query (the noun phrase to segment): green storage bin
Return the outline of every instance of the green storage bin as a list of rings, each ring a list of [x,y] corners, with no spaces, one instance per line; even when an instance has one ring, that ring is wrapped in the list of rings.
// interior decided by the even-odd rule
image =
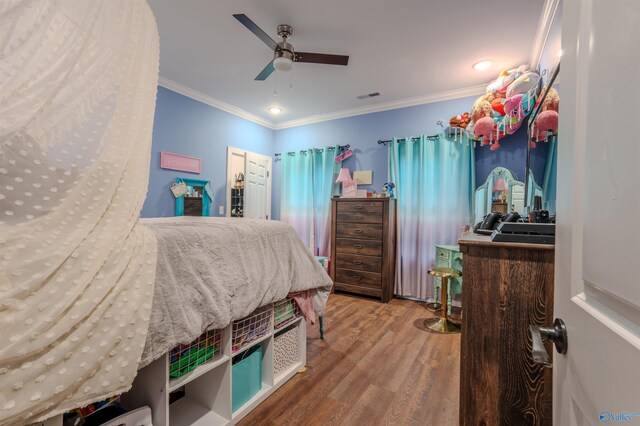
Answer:
[[[262,387],[262,347],[257,345],[234,358],[234,363],[232,367],[232,411],[236,411],[260,391]]]

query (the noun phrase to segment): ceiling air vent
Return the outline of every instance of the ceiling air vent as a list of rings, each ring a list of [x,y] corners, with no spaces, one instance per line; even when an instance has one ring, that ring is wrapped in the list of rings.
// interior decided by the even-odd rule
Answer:
[[[382,95],[378,92],[374,92],[368,94],[357,96],[357,99],[361,99],[360,100],[374,97]]]

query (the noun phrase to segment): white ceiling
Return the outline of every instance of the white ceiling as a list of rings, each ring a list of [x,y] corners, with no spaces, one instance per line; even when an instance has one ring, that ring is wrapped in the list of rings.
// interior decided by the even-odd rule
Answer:
[[[280,125],[295,120],[380,104],[400,104],[408,100],[456,91],[462,95],[470,91],[460,90],[489,82],[502,70],[528,62],[543,7],[543,0],[210,0],[148,0],[157,20],[160,36],[160,75],[165,79]],[[272,58],[271,50],[233,17],[233,13],[244,13],[277,42],[276,25],[291,24],[294,32],[289,41],[300,51],[350,55],[349,66],[338,66],[296,63],[292,72],[273,74],[265,81],[254,81],[255,77]],[[488,71],[480,72],[471,69],[472,64],[483,59],[492,59],[493,65]],[[379,97],[359,101],[356,96],[377,91],[383,94]],[[278,104],[284,112],[276,116],[267,111],[267,107]]]

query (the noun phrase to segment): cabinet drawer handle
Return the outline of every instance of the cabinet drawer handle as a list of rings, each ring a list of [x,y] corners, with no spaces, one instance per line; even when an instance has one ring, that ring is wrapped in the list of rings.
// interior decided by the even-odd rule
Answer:
[[[362,276],[358,275],[352,275],[352,279],[353,278],[357,280],[362,280]]]
[[[354,229],[354,232],[357,233],[362,233],[364,232],[363,229]]]
[[[355,204],[354,209],[358,209],[360,210],[364,208],[362,205],[356,205]]]
[[[352,262],[357,265],[361,265],[362,263],[362,261],[358,260],[353,260]]]
[[[357,214],[353,216],[355,217],[353,218],[358,219],[363,219],[363,215],[359,214]]]
[[[356,244],[354,244],[353,247],[357,249],[361,249],[362,247],[362,245]]]

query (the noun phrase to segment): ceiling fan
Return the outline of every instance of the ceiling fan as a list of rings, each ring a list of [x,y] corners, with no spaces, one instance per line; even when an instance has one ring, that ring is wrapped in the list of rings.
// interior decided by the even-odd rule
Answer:
[[[292,69],[294,62],[325,64],[336,65],[348,65],[349,56],[295,51],[293,45],[286,41],[292,35],[293,29],[290,25],[278,25],[277,32],[282,39],[279,43],[275,41],[268,35],[249,18],[244,14],[234,14],[233,16],[248,29],[267,45],[274,53],[274,58],[258,75],[255,80],[264,81],[275,70],[284,71],[288,71]]]

